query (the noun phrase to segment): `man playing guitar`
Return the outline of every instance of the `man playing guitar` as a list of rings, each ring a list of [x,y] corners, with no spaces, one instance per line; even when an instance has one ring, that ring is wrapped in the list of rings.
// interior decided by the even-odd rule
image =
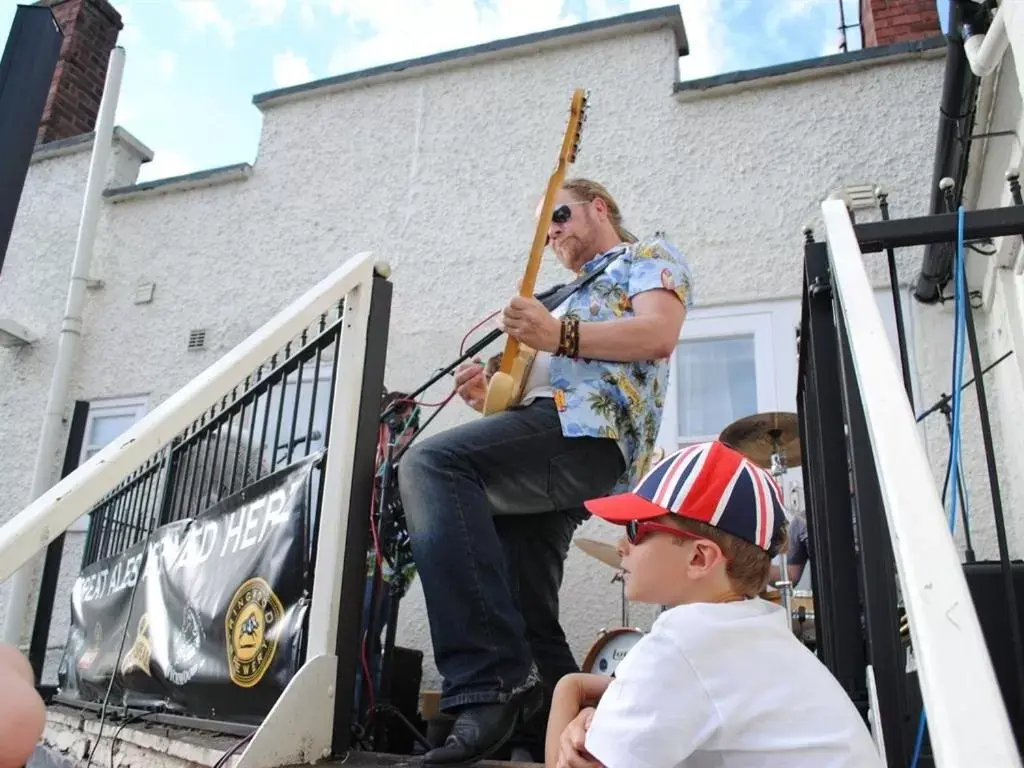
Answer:
[[[576,668],[558,620],[558,593],[572,532],[586,516],[582,501],[633,487],[648,469],[662,415],[669,365],[691,297],[690,268],[678,250],[660,237],[639,241],[622,228],[620,209],[603,185],[583,178],[564,181],[554,200],[548,241],[563,267],[579,275],[604,270],[551,311],[535,298],[515,296],[502,313],[501,329],[537,353],[518,404],[423,440],[409,448],[399,465],[399,480],[417,571],[423,587],[437,668],[444,679],[440,708],[457,716],[447,743],[424,756],[426,765],[468,764],[493,755],[522,723],[541,710],[559,676]],[[502,520],[514,517],[524,522],[545,520],[546,545],[509,562],[510,551],[500,532]],[[465,363],[455,373],[459,394],[472,408],[482,412],[489,379],[480,363]]]

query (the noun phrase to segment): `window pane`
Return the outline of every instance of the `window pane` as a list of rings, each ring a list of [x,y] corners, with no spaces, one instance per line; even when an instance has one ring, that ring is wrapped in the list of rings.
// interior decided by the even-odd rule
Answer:
[[[679,346],[677,355],[679,434],[680,439],[717,436],[723,428],[738,418],[757,412],[757,395],[755,361],[755,341],[753,334],[735,337],[703,339],[684,341]]]
[[[90,433],[88,437],[88,445],[92,448],[101,448],[105,446],[133,425],[136,421],[134,414],[98,415],[93,417]]]

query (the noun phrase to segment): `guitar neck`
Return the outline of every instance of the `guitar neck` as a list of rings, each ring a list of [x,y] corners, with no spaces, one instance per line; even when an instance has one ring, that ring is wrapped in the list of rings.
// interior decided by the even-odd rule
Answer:
[[[560,163],[549,181],[531,251],[520,287],[519,296],[526,298],[533,297],[546,243],[548,226],[545,222],[550,222],[554,205],[554,198],[566,175],[564,164]],[[520,350],[520,344],[517,339],[508,335],[500,368],[501,372],[508,373],[511,369],[514,361]]]
[[[520,297],[533,297],[551,221],[555,198],[565,178],[568,165],[575,161],[586,100],[586,94],[579,88],[574,94],[569,123],[565,133],[555,170],[549,179],[542,205],[529,258],[520,287]],[[510,372],[520,349],[519,341],[508,335],[499,371],[506,374]]]

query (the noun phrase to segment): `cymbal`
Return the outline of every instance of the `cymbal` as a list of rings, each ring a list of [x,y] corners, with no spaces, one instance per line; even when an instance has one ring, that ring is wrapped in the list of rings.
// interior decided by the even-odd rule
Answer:
[[[585,538],[578,538],[573,541],[577,547],[587,554],[604,563],[616,569],[621,569],[621,559],[616,546],[603,542]]]
[[[732,447],[760,466],[771,469],[771,456],[776,450],[785,457],[787,468],[801,466],[802,458],[797,414],[786,412],[768,412],[747,416],[735,421],[724,429],[719,436],[720,441]]]

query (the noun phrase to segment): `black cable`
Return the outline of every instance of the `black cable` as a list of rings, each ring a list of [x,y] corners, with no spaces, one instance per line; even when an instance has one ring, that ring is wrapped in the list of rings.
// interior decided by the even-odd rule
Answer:
[[[225,752],[211,768],[224,768],[227,764],[228,759],[243,746],[251,740],[255,734],[255,730],[242,738]]]
[[[115,733],[111,740],[110,757],[110,768],[114,768],[114,750],[119,736],[125,727],[134,722],[138,722],[149,716],[157,713],[154,712],[138,712],[123,721]],[[96,741],[98,747],[99,740]]]
[[[106,716],[109,701],[126,640],[130,629],[129,621],[131,617],[138,586],[144,576],[148,558],[149,543],[152,536],[153,528],[151,525],[145,541],[141,562],[135,581],[132,587],[127,610],[125,624],[118,651],[115,658],[110,680],[102,703],[100,715],[99,728],[95,747],[91,751],[86,768],[91,768],[93,758],[101,742]]]

